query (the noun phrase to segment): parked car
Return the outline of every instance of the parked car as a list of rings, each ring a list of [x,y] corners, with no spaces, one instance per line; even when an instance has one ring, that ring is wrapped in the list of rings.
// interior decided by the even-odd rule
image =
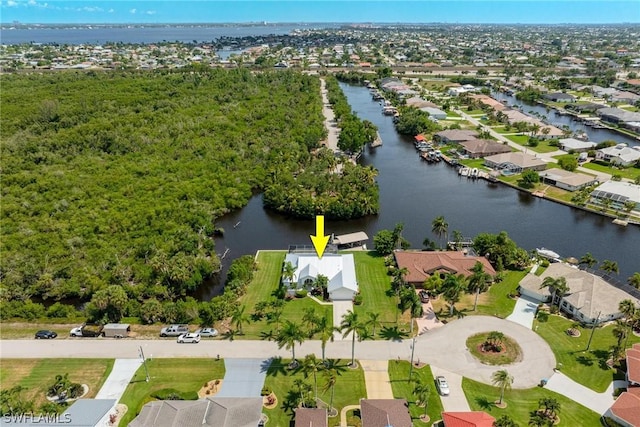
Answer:
[[[162,329],[159,336],[163,337],[174,336],[178,336],[189,332],[188,326],[183,324],[179,325],[174,324],[163,328]]]
[[[57,333],[49,330],[40,330],[35,333],[35,339],[53,339],[57,337]]]
[[[447,380],[444,376],[437,376],[436,379],[436,384],[438,391],[441,395],[445,396],[449,395],[450,391]]]
[[[183,334],[178,337],[177,340],[178,343],[199,343],[201,338],[199,334],[195,333],[186,333],[188,334]]]
[[[203,328],[195,331],[195,333],[200,335],[200,336],[204,338],[209,337],[215,337],[219,335],[219,332],[214,328]]]
[[[426,290],[422,290],[419,292],[419,296],[422,303],[426,303],[429,302],[429,294]]]

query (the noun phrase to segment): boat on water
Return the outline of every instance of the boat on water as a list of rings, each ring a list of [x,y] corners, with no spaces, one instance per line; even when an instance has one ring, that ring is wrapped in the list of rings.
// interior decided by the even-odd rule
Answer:
[[[552,250],[542,247],[540,248],[536,248],[536,252],[541,256],[550,259],[554,260],[558,260],[560,259],[560,255],[553,251]]]

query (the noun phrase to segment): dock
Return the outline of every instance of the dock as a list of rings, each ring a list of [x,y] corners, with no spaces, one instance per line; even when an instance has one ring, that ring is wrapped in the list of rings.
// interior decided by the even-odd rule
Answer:
[[[341,235],[332,235],[331,243],[339,248],[349,248],[362,247],[369,238],[367,234],[362,231]]]
[[[375,148],[381,146],[382,146],[382,140],[379,132],[377,132],[376,137],[370,144],[370,148]]]

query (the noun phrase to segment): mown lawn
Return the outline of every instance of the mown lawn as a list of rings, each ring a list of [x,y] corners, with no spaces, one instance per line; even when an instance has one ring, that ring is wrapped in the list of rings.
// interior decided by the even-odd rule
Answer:
[[[616,168],[594,162],[588,162],[581,165],[582,167],[599,172],[606,173],[613,175],[620,175],[624,178],[634,180],[638,177],[640,177],[640,168],[635,167],[621,168]]]
[[[504,318],[511,314],[515,306],[516,300],[509,298],[508,295],[515,292],[520,281],[526,275],[527,271],[506,271],[504,279],[501,282],[492,284],[487,292],[480,294],[478,302],[477,310],[473,312],[473,306],[475,298],[475,294],[466,294],[462,295],[460,302],[455,304],[456,309],[466,315],[489,315]],[[436,298],[432,303],[434,310],[440,319],[447,319],[449,316],[448,305],[443,298]]]
[[[542,398],[555,398],[560,404],[561,408],[558,414],[560,418],[559,426],[576,427],[600,427],[599,414],[561,395],[547,389],[538,387],[530,389],[512,389],[505,392],[504,400],[507,404],[507,408],[503,409],[498,408],[492,403],[500,398],[500,389],[471,380],[467,378],[463,378],[462,386],[471,409],[485,411],[497,419],[504,415],[508,415],[520,426],[528,425],[530,413],[538,408],[538,401]]]
[[[274,359],[266,375],[265,386],[275,393],[277,400],[277,406],[272,409],[264,409],[263,412],[269,417],[268,426],[273,427],[289,427],[293,414],[293,409],[300,403],[300,393],[295,381],[301,380],[310,386],[310,397],[314,395],[314,379],[312,374],[306,379],[301,369],[291,370],[287,367],[291,359]],[[340,410],[345,406],[359,404],[360,398],[366,397],[366,388],[362,368],[352,369],[347,366],[350,360],[335,360],[332,364],[337,370],[337,375],[332,406],[338,410],[338,416],[329,418],[329,426],[338,426],[340,422]],[[319,372],[317,376],[318,398],[328,406],[331,400],[331,389],[326,388],[327,381],[323,372]]]
[[[581,337],[571,337],[566,332],[574,322],[557,315],[549,315],[546,322],[534,321],[533,329],[544,339],[548,342],[550,346],[563,373],[575,381],[598,392],[604,392],[614,378],[619,379],[615,370],[608,368],[606,362],[610,357],[610,349],[617,342],[612,333],[613,328],[612,324],[595,330],[589,351],[585,351],[592,330],[580,328]],[[630,334],[628,342],[629,347],[636,342],[640,342],[640,338]]]
[[[396,316],[398,316],[400,329],[404,329],[409,327],[409,319],[408,314],[403,315],[398,313],[397,302],[396,296],[391,290],[391,276],[387,275],[387,269],[384,264],[384,257],[379,255],[374,251],[353,251],[356,269],[356,275],[357,279],[363,299],[363,304],[353,307],[359,317],[366,320],[368,312],[376,313],[380,314],[379,320],[383,328],[392,329],[396,326]],[[382,331],[380,327],[376,330]]]
[[[444,410],[439,395],[435,386],[434,379],[430,366],[426,365],[420,368],[414,367],[412,375],[413,382],[408,382],[410,364],[406,361],[389,360],[388,365],[388,370],[394,398],[403,398],[408,401],[410,413],[415,425],[432,425],[432,423],[441,419],[441,414]],[[425,408],[421,406],[416,406],[416,398],[413,393],[415,382],[418,379],[431,386],[431,390],[428,400],[427,413],[430,418],[428,423],[421,422],[419,418],[424,412]]]
[[[144,366],[140,367],[129,384],[120,402],[127,405],[128,409],[118,426],[126,427],[140,411],[144,404],[155,399],[150,396],[153,392],[169,388],[182,392],[198,392],[205,383],[212,380],[224,378],[225,373],[224,360],[190,358],[188,359],[148,359],[146,364],[149,371],[150,380],[147,384],[145,380],[146,375]]]
[[[42,404],[47,403],[46,396],[47,389],[54,383],[56,375],[69,374],[69,380],[74,383],[85,384],[89,387],[89,391],[85,398],[91,398],[95,396],[112,370],[114,359],[1,359],[0,364],[0,390],[6,390],[19,385],[26,389],[21,395],[23,400],[33,401],[36,409]]]

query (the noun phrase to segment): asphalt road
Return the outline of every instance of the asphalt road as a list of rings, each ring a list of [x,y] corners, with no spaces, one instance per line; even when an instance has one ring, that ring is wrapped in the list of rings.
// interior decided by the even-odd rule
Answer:
[[[480,364],[467,350],[465,343],[467,337],[479,332],[500,331],[516,340],[523,350],[523,360],[505,367],[514,377],[513,388],[529,388],[537,385],[541,379],[550,377],[556,364],[555,358],[548,344],[534,332],[512,322],[488,316],[470,316],[426,333],[417,338],[414,358],[457,374],[479,381],[490,384],[492,375],[499,367]],[[278,349],[274,342],[245,340],[203,340],[198,344],[179,344],[174,340],[135,340],[123,339],[88,338],[68,340],[0,340],[0,354],[2,358],[136,358],[141,346],[147,358],[202,357],[246,358],[291,357],[291,352],[284,349]],[[355,358],[368,360],[411,359],[411,340],[386,341],[368,341],[356,342]],[[337,341],[327,343],[327,357],[347,359],[351,358],[351,341]],[[321,352],[320,341],[305,341],[301,346],[296,346],[296,355],[300,357],[313,352],[320,358]]]

